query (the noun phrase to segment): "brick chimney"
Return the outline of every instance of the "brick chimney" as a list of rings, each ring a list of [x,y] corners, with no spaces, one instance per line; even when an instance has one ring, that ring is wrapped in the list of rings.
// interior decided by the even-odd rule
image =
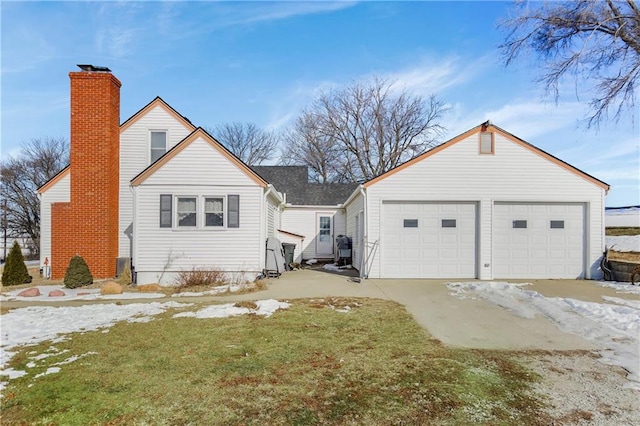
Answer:
[[[82,71],[69,73],[71,102],[70,149],[70,203],[56,203],[52,205],[52,278],[62,278],[71,257],[77,254],[85,259],[95,279],[115,277],[118,249],[119,140],[120,87],[121,83],[107,68],[88,65],[79,65]]]

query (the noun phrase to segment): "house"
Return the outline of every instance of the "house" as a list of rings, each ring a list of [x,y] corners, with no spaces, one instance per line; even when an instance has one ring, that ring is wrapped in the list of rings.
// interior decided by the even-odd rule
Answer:
[[[379,278],[589,278],[598,276],[597,265],[604,246],[603,219],[606,184],[487,122],[364,184],[319,184],[309,182],[306,166],[247,166],[204,130],[194,125],[159,97],[119,124],[119,80],[106,68],[81,66],[82,71],[70,73],[71,95],[71,164],[38,190],[41,198],[41,264],[48,260],[53,278],[61,278],[72,255],[82,254],[96,278],[114,277],[118,266],[130,262],[138,283],[158,282],[169,285],[180,271],[212,267],[223,271],[232,279],[252,279],[265,270],[265,242],[270,236],[295,245],[294,260],[336,259],[335,237],[347,234],[353,241],[353,264],[363,276]]]

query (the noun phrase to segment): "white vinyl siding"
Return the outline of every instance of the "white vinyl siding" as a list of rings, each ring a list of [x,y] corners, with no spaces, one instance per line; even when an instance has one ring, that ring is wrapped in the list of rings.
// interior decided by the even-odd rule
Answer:
[[[170,284],[176,271],[189,270],[194,266],[216,268],[231,274],[245,272],[247,279],[258,274],[263,269],[264,257],[264,240],[261,236],[260,200],[263,196],[262,188],[255,186],[231,186],[224,189],[239,195],[240,228],[226,228],[213,232],[200,228],[158,228],[159,195],[169,193],[179,194],[185,192],[185,186],[177,185],[167,185],[159,186],[142,184],[136,188],[136,222],[134,263],[140,284],[147,282],[158,282],[162,278],[161,284]],[[195,195],[201,198],[222,189],[216,186],[199,186]],[[193,195],[194,186],[189,189]]]
[[[265,248],[263,234],[263,209],[264,190],[241,169],[204,140],[196,139],[159,168],[142,183],[134,188],[136,216],[134,231],[134,264],[139,283],[154,282],[170,284],[178,271],[190,270],[194,267],[215,268],[235,277],[253,278],[264,269]],[[180,197],[196,197],[198,215],[202,215],[204,199],[221,197],[215,194],[237,195],[239,200],[239,227],[215,229],[202,226],[203,219],[198,219],[200,226],[188,228],[159,228],[158,223],[160,194],[173,194]]]
[[[267,210],[267,233],[266,237],[268,238],[273,237],[277,237],[276,232],[278,224],[277,221],[278,217],[277,212],[277,206],[274,200],[270,197],[269,197],[266,204]]]
[[[51,266],[52,259],[51,254],[51,204],[58,202],[70,202],[70,172],[67,172],[65,176],[61,177],[55,184],[48,188],[48,190],[41,195],[40,230],[41,234],[40,239],[40,265],[43,265],[46,257],[49,261],[49,266]]]
[[[167,133],[167,139],[166,150],[170,149],[187,136],[192,131],[159,105],[150,110],[120,134],[120,143],[119,210],[119,257],[131,257],[133,210],[133,196],[130,181],[149,165],[150,151],[150,131],[156,129],[165,129]]]
[[[586,277],[599,277],[598,262],[604,247],[603,224],[604,190],[593,183],[497,133],[494,136],[494,155],[478,155],[478,135],[474,134],[442,150],[367,187],[367,237],[370,244],[377,241],[384,246],[381,233],[381,208],[384,200],[421,201],[450,201],[478,203],[478,226],[479,240],[478,279],[492,279],[494,275],[492,268],[493,207],[495,202],[562,203],[584,203],[587,227],[585,232],[586,248]],[[369,277],[381,278],[379,249],[371,261]],[[350,215],[352,208],[351,204],[348,208]]]
[[[352,263],[355,268],[359,270],[363,268],[363,263],[365,255],[366,235],[366,230],[364,214],[364,197],[359,193],[346,207],[346,235],[352,238]],[[359,226],[360,231],[357,230]]]
[[[317,221],[317,214],[327,215],[333,218],[333,228],[334,242],[337,235],[344,235],[346,231],[345,213],[343,209],[324,207],[323,206],[303,207],[289,206],[281,213],[281,225],[280,229],[304,236],[302,251],[302,259],[306,260],[314,258],[318,255],[316,252],[316,245],[318,236]]]

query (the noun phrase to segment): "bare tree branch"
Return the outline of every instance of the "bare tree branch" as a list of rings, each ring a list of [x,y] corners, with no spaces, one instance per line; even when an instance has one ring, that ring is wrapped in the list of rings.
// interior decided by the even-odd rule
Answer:
[[[259,128],[253,123],[244,123],[234,122],[232,123],[224,123],[211,130],[207,129],[220,142],[235,155],[248,165],[259,165],[273,158],[277,148],[278,142],[277,136],[272,132],[263,130]]]
[[[318,176],[317,180],[325,182],[362,181],[375,177],[424,152],[436,144],[444,129],[439,122],[446,110],[443,103],[433,96],[426,99],[396,90],[392,82],[375,77],[369,81],[357,82],[341,89],[321,94],[299,118],[288,138],[286,152],[294,152],[291,147],[295,145],[299,158]],[[321,162],[314,156],[315,162],[308,162],[311,152],[324,156]]]
[[[504,43],[500,46],[505,64],[509,65],[519,57],[533,52],[543,64],[538,81],[544,84],[546,89],[559,99],[559,85],[565,76],[572,75],[577,82],[593,82],[595,93],[590,103],[591,110],[587,126],[597,126],[611,115],[615,122],[619,120],[624,111],[629,110],[635,119],[636,82],[640,76],[640,12],[634,0],[619,1],[611,0],[579,0],[568,2],[549,2],[537,3],[526,1],[518,2],[515,16],[501,22],[500,26],[507,31]]]

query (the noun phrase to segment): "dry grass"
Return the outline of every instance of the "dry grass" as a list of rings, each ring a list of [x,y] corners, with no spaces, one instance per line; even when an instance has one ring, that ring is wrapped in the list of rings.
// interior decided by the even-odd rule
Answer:
[[[607,227],[605,230],[605,234],[608,236],[627,236],[640,235],[640,227]]]
[[[539,399],[531,393],[531,384],[537,377],[515,360],[518,354],[447,348],[429,337],[400,305],[382,300],[333,298],[293,301],[290,309],[266,318],[248,316],[220,319],[172,318],[172,312],[165,313],[148,323],[118,323],[106,334],[99,331],[73,335],[73,340],[54,344],[58,351],[70,350],[38,361],[27,376],[10,381],[1,401],[1,424],[120,425],[139,424],[170,425],[180,424],[271,425],[439,424],[532,425],[550,424]],[[23,370],[35,355],[51,351],[51,343],[23,349],[11,360],[10,367]],[[63,367],[61,372],[36,378],[36,374],[69,357],[95,352]],[[346,313],[337,312],[337,306],[358,307]]]
[[[618,252],[610,249],[608,256],[609,260],[620,261],[626,261],[640,263],[640,253],[636,252]]]

